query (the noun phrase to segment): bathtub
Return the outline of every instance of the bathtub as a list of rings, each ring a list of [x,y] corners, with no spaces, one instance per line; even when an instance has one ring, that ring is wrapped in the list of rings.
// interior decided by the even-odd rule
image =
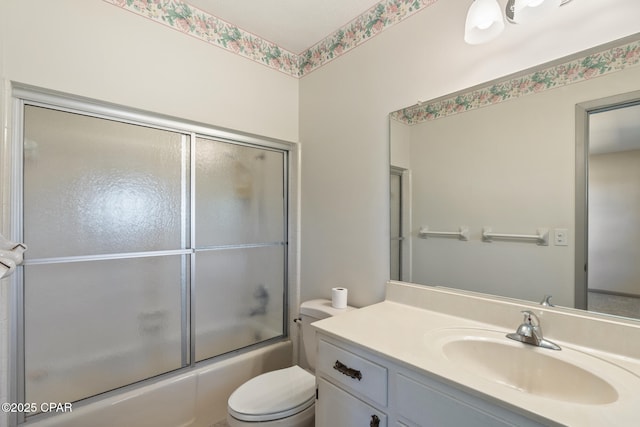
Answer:
[[[268,371],[291,366],[293,354],[291,340],[280,342],[242,353],[174,374],[133,389],[110,394],[100,399],[92,398],[89,402],[73,404],[72,411],[39,417],[24,424],[25,426],[44,427],[116,427],[211,427],[215,423],[226,418],[228,397],[237,387],[252,377]]]

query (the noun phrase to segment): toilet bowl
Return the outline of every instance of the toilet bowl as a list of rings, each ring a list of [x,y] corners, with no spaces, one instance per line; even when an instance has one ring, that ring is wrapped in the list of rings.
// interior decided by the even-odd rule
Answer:
[[[294,366],[262,374],[246,382],[236,389],[229,398],[227,421],[230,427],[313,427],[315,420],[315,377],[313,370],[315,363],[315,338],[310,325],[314,321],[344,313],[354,308],[336,309],[331,306],[331,300],[319,299],[302,303],[300,310],[302,345],[301,366]]]

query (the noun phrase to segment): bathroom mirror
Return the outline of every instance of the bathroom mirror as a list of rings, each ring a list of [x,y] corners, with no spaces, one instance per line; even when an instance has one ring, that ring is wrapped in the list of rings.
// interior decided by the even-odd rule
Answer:
[[[462,91],[390,113],[391,267],[391,279],[433,286],[442,286],[537,302],[550,294],[555,305],[589,310],[585,275],[588,220],[587,205],[589,187],[587,173],[588,151],[582,153],[579,147],[588,147],[590,115],[632,103],[635,91],[640,103],[640,36],[636,35]],[[640,300],[640,288],[625,289],[622,295]],[[612,106],[603,101],[621,93],[621,104]],[[609,313],[634,317],[630,314]]]

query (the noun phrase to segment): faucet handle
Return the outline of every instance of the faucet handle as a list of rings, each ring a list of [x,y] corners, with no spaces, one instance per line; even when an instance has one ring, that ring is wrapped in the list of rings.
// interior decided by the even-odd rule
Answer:
[[[550,301],[552,297],[552,295],[550,295],[546,294],[545,296],[544,294],[543,300],[539,303],[543,306],[555,307],[555,305]]]
[[[534,326],[539,326],[540,324],[538,317],[531,311],[529,310],[522,310],[521,312],[524,316],[523,323],[525,323]],[[532,322],[532,316],[534,320],[535,318],[535,323]]]

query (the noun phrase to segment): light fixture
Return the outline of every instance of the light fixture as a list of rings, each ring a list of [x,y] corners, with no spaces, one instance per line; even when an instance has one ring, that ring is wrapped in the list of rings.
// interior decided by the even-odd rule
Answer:
[[[564,3],[562,0],[508,0],[505,12],[508,21],[512,23],[524,23],[532,19],[539,17],[560,6]]]
[[[500,6],[496,0],[474,0],[467,13],[465,28],[465,33],[464,40],[469,44],[479,44],[487,42],[497,37],[503,30],[505,26]]]
[[[469,8],[466,19],[464,40],[469,44],[475,45],[488,42],[497,37],[503,30],[505,25],[500,5],[497,0],[474,0]],[[568,3],[573,0],[507,0],[505,15],[507,19],[510,23],[518,24],[526,22],[535,18],[547,15],[549,11]]]

